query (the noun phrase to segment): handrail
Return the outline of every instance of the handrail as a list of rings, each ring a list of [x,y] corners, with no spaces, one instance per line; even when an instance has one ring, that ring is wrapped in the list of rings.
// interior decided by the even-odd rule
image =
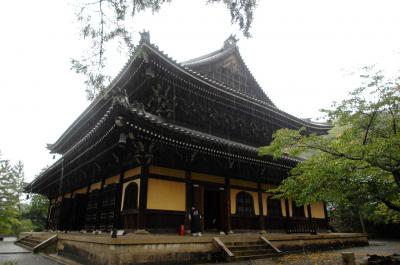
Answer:
[[[224,251],[225,255],[227,256],[227,260],[230,261],[234,256],[234,255],[218,237],[214,237],[213,240],[215,245]]]
[[[57,237],[57,235],[55,235],[51,237],[42,242],[35,246],[34,246],[32,251],[35,253],[39,250],[45,247],[46,247],[52,242],[56,240],[57,240],[58,235]]]
[[[267,244],[272,248],[276,251],[274,252],[281,253],[282,253],[281,250],[280,250],[276,247],[273,245],[272,244],[268,239],[261,235],[260,237],[263,242]]]

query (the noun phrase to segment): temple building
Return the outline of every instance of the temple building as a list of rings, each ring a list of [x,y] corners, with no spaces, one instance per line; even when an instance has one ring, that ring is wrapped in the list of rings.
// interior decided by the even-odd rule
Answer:
[[[204,231],[227,233],[254,230],[258,231],[313,232],[326,230],[328,226],[326,208],[323,202],[298,207],[289,199],[275,200],[267,190],[278,185],[288,176],[290,170],[301,160],[288,157],[276,160],[269,156],[262,157],[258,156],[258,147],[267,145],[271,142],[273,132],[281,128],[299,129],[304,128],[307,133],[325,134],[330,127],[297,118],[279,109],[264,92],[250,72],[240,55],[236,39],[232,36],[225,41],[222,48],[209,54],[180,63],[169,57],[150,41],[149,32],[143,32],[139,43],[131,57],[103,94],[99,95],[69,127],[54,144],[47,146],[51,153],[60,154],[61,158],[28,185],[25,191],[46,195],[50,200],[48,215],[48,229],[66,231],[112,231],[119,230],[143,232],[177,232],[183,224],[186,230],[190,229],[188,214],[194,204],[202,214],[202,227]]]

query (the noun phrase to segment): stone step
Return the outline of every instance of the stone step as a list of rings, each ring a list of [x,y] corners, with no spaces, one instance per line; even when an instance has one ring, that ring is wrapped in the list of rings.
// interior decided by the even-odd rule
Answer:
[[[16,242],[15,244],[21,247],[30,251],[33,251],[33,247],[23,244],[19,242]]]
[[[256,245],[241,245],[227,246],[231,251],[242,250],[246,250],[250,249],[259,250],[270,248],[270,247],[265,244],[258,244]]]
[[[263,254],[264,253],[260,254],[248,255],[239,256],[235,256],[234,260],[236,261],[247,260],[260,259],[274,257],[279,255],[276,255],[276,253],[269,253]]]
[[[29,237],[25,237],[27,238],[23,238],[22,241],[30,242],[38,244],[39,244],[44,240],[39,240],[35,238]]]
[[[255,250],[254,250],[251,249],[247,250],[233,251],[233,253],[235,256],[236,257],[247,256],[251,255],[266,254],[272,254],[276,253],[271,249]]]
[[[31,241],[22,240],[18,242],[21,244],[26,245],[32,247],[36,246],[37,244],[38,243],[29,242]]]
[[[264,244],[260,241],[239,241],[235,242],[224,242],[224,243],[227,247],[234,246],[244,246],[253,245],[257,245]]]

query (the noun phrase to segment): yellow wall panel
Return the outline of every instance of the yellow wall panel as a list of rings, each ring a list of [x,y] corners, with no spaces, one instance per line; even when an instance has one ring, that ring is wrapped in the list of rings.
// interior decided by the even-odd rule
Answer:
[[[97,183],[92,184],[90,188],[90,191],[96,190],[101,188],[101,182],[97,182]]]
[[[147,209],[168,210],[181,211],[185,211],[186,191],[185,183],[181,182],[176,182],[172,181],[149,178],[148,181],[147,207]]]
[[[150,174],[154,174],[168,176],[180,178],[185,178],[185,174],[184,170],[181,170],[169,168],[156,166],[150,166],[149,171]]]
[[[311,203],[311,213],[313,218],[325,218],[324,204],[321,202]]]
[[[286,212],[285,199],[281,199],[281,204],[282,214],[285,218],[286,216]]]
[[[141,173],[141,167],[138,167],[131,169],[124,172],[124,179],[127,178],[140,175]]]
[[[304,213],[306,218],[310,217],[308,215],[307,205],[303,205]]]
[[[293,216],[293,201],[289,199],[289,215],[292,216]]]
[[[72,196],[71,197],[72,193],[67,193],[63,195],[63,198],[71,198]]]
[[[118,183],[119,181],[119,177],[120,177],[119,175],[115,175],[115,176],[110,177],[105,180],[105,184],[106,186],[114,183]]]
[[[258,196],[257,192],[234,189],[231,189],[231,214],[236,214],[236,196],[238,192],[244,191],[252,195],[253,199],[254,211],[256,215],[259,215],[259,211]]]
[[[236,179],[231,179],[230,181],[231,185],[241,186],[246,187],[253,188],[257,188],[257,183],[255,182],[248,181]]]
[[[281,199],[281,202],[282,214],[285,218],[286,216],[286,212],[285,199]],[[292,200],[289,199],[288,201],[289,211],[289,216],[293,216],[293,204]]]
[[[211,182],[220,184],[224,184],[224,178],[222,177],[212,175],[204,174],[200,173],[192,172],[191,177],[193,180],[197,180],[207,182]]]
[[[263,192],[267,192],[271,189],[275,188],[277,187],[269,184],[261,184],[261,188]]]
[[[87,187],[83,187],[85,188],[78,189],[74,191],[74,194],[86,194],[87,190]]]
[[[263,215],[266,216],[267,214],[267,200],[268,194],[266,193],[262,193],[262,197],[263,211]]]
[[[134,182],[137,184],[138,189],[137,198],[137,202],[139,203],[140,186],[140,179],[134,179],[136,180],[129,181],[123,184],[122,194],[121,207],[121,211],[123,210],[124,206],[125,191],[127,186],[131,183]]]

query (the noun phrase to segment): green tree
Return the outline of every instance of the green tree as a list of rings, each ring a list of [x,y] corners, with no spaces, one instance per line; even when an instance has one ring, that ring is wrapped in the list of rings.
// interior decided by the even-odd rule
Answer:
[[[21,204],[21,200],[23,185],[24,174],[23,171],[23,166],[22,162],[18,162],[15,166],[11,165],[10,161],[2,158],[0,152],[0,234],[11,234],[16,233],[18,229],[21,224],[20,216]]]
[[[132,36],[130,32],[129,25],[133,20],[132,18],[140,11],[150,10],[156,13],[166,3],[172,2],[172,0],[99,0],[91,1],[81,0],[78,4],[77,19],[82,23],[81,34],[84,39],[90,40],[91,46],[80,59],[71,59],[72,69],[77,73],[83,74],[86,78],[85,82],[86,86],[87,98],[92,101],[99,93],[103,92],[110,81],[110,76],[106,74],[107,47],[113,44],[117,44],[121,50],[128,54],[132,53],[134,48]],[[253,12],[257,4],[257,0],[206,0],[207,4],[223,3],[230,12],[232,23],[237,23],[245,36],[250,38],[250,29],[253,19]]]
[[[28,204],[25,205],[25,209],[23,209],[22,214],[22,218],[25,220],[29,220],[34,231],[41,231],[45,229],[47,218],[47,214],[49,202],[48,198],[42,195],[38,194],[33,194],[30,199]]]
[[[298,130],[281,129],[274,133],[273,141],[269,146],[260,148],[260,155],[270,154],[275,157],[290,156],[303,156],[308,158],[303,162],[298,164],[291,172],[291,176],[283,181],[282,185],[274,190],[277,197],[290,197],[295,199],[297,203],[302,204],[318,201],[325,201],[335,206],[356,206],[360,210],[367,206],[376,205],[375,212],[385,213],[393,220],[398,220],[400,208],[400,135],[398,122],[400,118],[400,89],[399,80],[387,80],[380,71],[371,74],[371,68],[365,68],[367,74],[361,76],[364,80],[361,86],[350,93],[349,99],[334,104],[332,110],[324,110],[333,126],[328,135],[317,135],[307,133],[304,129]]]

